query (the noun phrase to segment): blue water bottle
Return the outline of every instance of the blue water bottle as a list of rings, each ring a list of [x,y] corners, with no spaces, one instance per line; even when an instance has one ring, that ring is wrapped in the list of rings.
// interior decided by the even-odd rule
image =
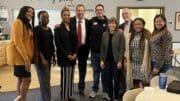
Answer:
[[[159,88],[161,89],[165,89],[166,87],[167,78],[167,74],[165,73],[160,73],[159,78]]]

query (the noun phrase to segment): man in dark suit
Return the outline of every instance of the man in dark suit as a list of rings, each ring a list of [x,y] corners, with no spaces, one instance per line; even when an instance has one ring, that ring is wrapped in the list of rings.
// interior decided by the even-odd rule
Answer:
[[[76,40],[78,48],[77,53],[78,61],[79,77],[79,82],[78,86],[79,94],[84,96],[85,83],[85,79],[87,66],[87,61],[89,53],[90,43],[90,29],[89,31],[90,27],[89,27],[90,25],[89,20],[88,20],[84,17],[85,11],[85,6],[82,4],[78,4],[76,7],[76,16],[72,17],[70,20],[70,28],[72,33],[76,35]]]

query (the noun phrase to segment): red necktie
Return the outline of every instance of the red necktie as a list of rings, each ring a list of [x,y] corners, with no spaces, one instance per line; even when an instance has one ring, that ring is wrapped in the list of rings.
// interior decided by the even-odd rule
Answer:
[[[78,47],[82,46],[81,45],[81,36],[82,32],[81,25],[81,20],[79,20],[78,23],[77,35]]]

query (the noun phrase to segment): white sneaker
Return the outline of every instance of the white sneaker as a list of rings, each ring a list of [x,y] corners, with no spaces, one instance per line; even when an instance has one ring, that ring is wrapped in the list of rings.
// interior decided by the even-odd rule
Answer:
[[[102,95],[103,99],[110,101],[111,99],[107,93],[103,93],[103,97]]]
[[[20,101],[21,99],[21,95],[19,95],[13,100],[16,101]]]
[[[94,98],[98,95],[98,91],[97,93],[93,91],[92,91],[89,96],[89,97]]]

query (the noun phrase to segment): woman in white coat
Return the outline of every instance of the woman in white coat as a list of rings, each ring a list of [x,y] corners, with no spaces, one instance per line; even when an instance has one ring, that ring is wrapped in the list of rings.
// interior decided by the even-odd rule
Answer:
[[[145,27],[145,23],[144,19],[140,18],[136,18],[133,23],[133,31],[130,33],[125,35],[126,42],[125,57],[126,62],[126,66],[125,66],[127,71],[126,74],[126,83],[127,89],[138,88],[141,86],[143,86],[147,83],[148,77],[150,70],[150,53],[149,42],[151,34],[150,33],[147,29],[143,28]]]

